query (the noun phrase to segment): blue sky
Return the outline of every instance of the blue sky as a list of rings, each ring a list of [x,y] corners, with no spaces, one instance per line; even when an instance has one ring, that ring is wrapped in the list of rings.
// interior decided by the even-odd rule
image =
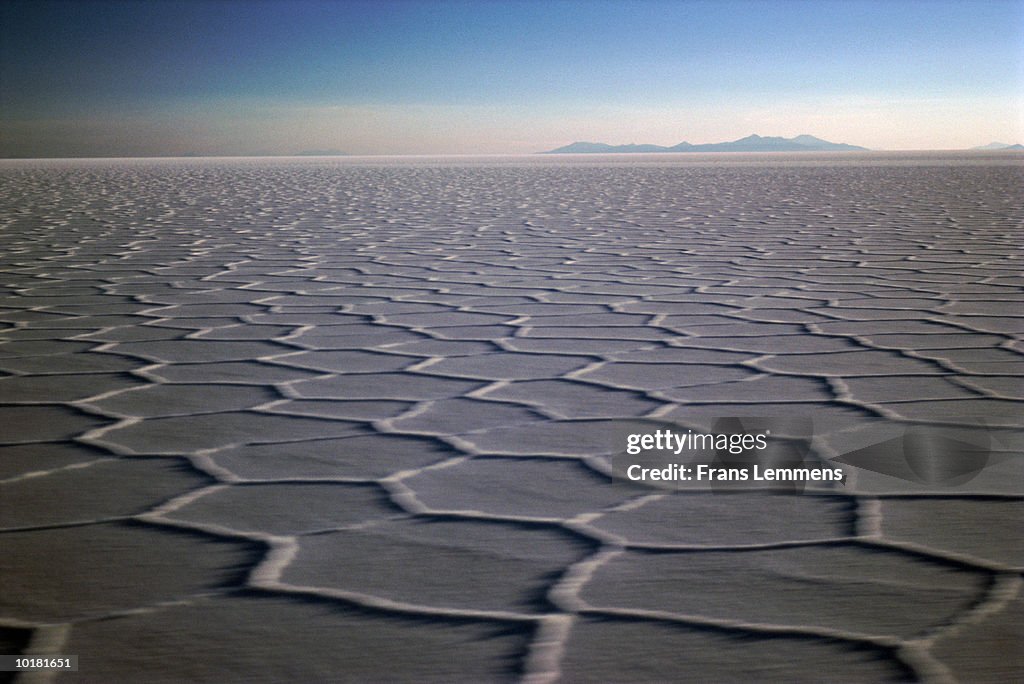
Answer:
[[[880,149],[939,149],[1024,140],[1024,1],[777,1],[771,2],[547,1],[393,2],[192,0],[18,2],[2,0],[0,4],[0,154],[9,156],[293,153],[309,149],[337,149],[357,154],[518,153],[539,151],[577,140],[671,144],[735,139],[753,133],[790,136],[805,133]]]

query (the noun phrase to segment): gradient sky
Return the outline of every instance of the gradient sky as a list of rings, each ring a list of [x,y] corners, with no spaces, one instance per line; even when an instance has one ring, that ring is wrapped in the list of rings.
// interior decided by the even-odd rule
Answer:
[[[327,148],[358,154],[530,153],[580,140],[673,144],[731,140],[751,134],[792,136],[803,133],[878,149],[953,149],[999,141],[1024,143],[1024,1],[674,1],[395,1],[141,0],[135,2],[0,0],[0,156],[110,156],[280,154]]]

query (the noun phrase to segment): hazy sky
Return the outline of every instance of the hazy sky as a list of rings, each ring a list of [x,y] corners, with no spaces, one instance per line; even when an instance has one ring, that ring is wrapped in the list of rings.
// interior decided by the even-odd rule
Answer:
[[[0,0],[0,156],[100,156],[292,153],[313,149],[335,149],[357,154],[520,153],[545,150],[577,140],[671,144],[729,141],[753,133],[788,137],[803,133],[878,149],[947,149],[1002,142],[1024,142],[1024,0],[1012,1],[674,1],[376,1],[144,0],[128,2]]]

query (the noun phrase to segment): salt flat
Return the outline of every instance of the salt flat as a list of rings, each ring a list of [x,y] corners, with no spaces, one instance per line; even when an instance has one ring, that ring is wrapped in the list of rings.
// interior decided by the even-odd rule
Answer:
[[[81,668],[58,681],[666,681],[1019,680],[1022,676],[1024,535],[1022,238],[1024,234],[1024,156],[1005,153],[787,155],[0,161],[0,653],[78,654]],[[819,482],[797,496],[758,486],[728,491],[651,489],[613,484],[609,476],[624,424],[656,419],[700,431],[726,415],[813,419],[817,459],[837,456],[836,434],[949,426],[987,440],[986,466],[955,486],[855,468],[845,484]]]

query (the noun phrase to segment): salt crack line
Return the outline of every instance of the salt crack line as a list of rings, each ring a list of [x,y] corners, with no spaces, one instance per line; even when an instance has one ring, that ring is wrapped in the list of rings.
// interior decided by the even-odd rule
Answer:
[[[28,644],[21,655],[28,657],[52,657],[62,655],[71,630],[71,624],[63,623],[59,624],[41,625],[35,628]],[[59,671],[55,670],[39,670],[19,673],[17,680],[18,684],[49,684],[56,681]]]
[[[856,538],[855,543],[898,551],[931,559],[945,561],[968,569],[977,570],[1000,574],[1023,572],[1024,568],[982,558],[968,554],[941,549],[909,541],[886,538],[870,539]]]
[[[624,549],[605,545],[595,553],[570,565],[562,576],[549,590],[547,596],[549,601],[565,613],[576,613],[591,609],[590,605],[581,598],[580,593],[585,584],[591,580],[598,570],[602,566],[624,553]]]
[[[262,580],[252,586],[266,591],[339,600],[365,608],[414,616],[429,616],[445,618],[527,623],[534,623],[546,617],[546,614],[530,614],[511,611],[455,608],[417,604],[394,600],[363,593],[337,589],[292,584],[275,581]]]
[[[929,684],[957,684],[958,681],[949,668],[936,659],[929,650],[927,644],[911,641],[903,644],[896,651],[896,658],[913,671],[918,679]]]
[[[882,540],[884,535],[882,526],[883,514],[880,500],[872,497],[855,498],[854,524],[855,528],[855,535],[859,538],[870,540]]]
[[[117,457],[104,457],[84,462],[79,462],[46,470],[30,471],[5,479],[0,479],[0,484],[10,484],[26,480],[45,476],[61,472],[85,469],[100,464],[107,463],[118,460]]]
[[[232,485],[226,484],[215,484],[195,489],[173,498],[135,517],[144,520],[162,523],[166,522],[181,526],[181,522],[163,518],[168,514],[172,513],[204,497],[224,490]]]
[[[587,606],[577,611],[582,615],[622,617],[667,622],[697,627],[707,627],[747,632],[752,634],[776,636],[801,636],[839,640],[859,644],[866,644],[890,650],[897,650],[906,643],[895,636],[877,635],[824,627],[753,622],[721,618],[715,618],[694,614],[675,613],[667,611],[599,606]]]
[[[937,642],[954,636],[968,626],[981,623],[1006,609],[1012,601],[1019,597],[1024,582],[1019,574],[1002,573],[994,576],[985,594],[975,605],[968,609],[960,617],[954,616],[949,624],[938,627],[922,638],[913,640],[927,648],[931,648]]]
[[[561,663],[575,619],[572,615],[551,615],[540,619],[524,660],[522,684],[550,684],[557,681],[561,676]]]
[[[623,547],[630,550],[672,551],[687,552],[734,552],[789,549],[815,547],[844,546],[859,540],[856,536],[812,539],[802,540],[786,540],[771,542],[740,544],[724,544],[720,545],[708,544],[663,543],[649,542],[623,542]]]

